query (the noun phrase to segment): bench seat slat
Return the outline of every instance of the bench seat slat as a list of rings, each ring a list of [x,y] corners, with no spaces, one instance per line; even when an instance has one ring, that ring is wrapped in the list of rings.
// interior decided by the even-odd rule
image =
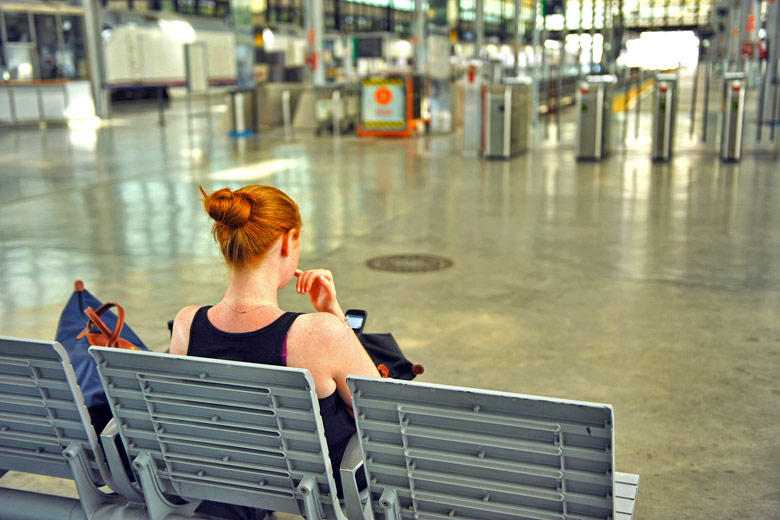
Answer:
[[[419,508],[423,511],[417,514],[421,517],[424,515],[433,518],[451,518],[444,515],[441,516],[427,512],[425,502],[428,501],[438,504],[443,503],[450,504],[452,507],[477,508],[499,514],[507,514],[515,516],[522,514],[530,518],[541,520],[566,520],[562,514],[556,514],[547,510],[525,506],[498,504],[481,501],[480,502],[465,500],[461,497],[453,495],[440,493],[420,492],[412,492],[412,498],[420,502]]]

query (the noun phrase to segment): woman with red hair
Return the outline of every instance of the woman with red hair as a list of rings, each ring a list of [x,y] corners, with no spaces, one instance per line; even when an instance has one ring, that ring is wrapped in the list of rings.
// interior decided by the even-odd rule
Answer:
[[[300,252],[301,220],[296,203],[280,190],[267,186],[252,185],[233,191],[227,188],[208,194],[203,191],[205,209],[214,221],[212,232],[228,265],[230,274],[227,289],[221,301],[212,306],[189,306],[182,309],[175,318],[170,353],[248,362],[304,368],[310,371],[314,381],[333,468],[339,468],[347,442],[356,430],[351,413],[351,395],[346,382],[346,375],[379,376],[377,369],[351,329],[338,301],[332,273],[322,269],[303,271],[297,269]],[[308,294],[316,312],[307,314],[283,311],[278,304],[277,293],[294,278],[298,294]],[[334,470],[334,477],[340,490],[340,474]]]

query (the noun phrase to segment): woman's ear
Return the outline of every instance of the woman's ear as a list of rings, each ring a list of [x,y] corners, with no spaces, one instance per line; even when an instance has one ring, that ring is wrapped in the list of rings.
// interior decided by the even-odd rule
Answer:
[[[291,251],[293,247],[293,243],[297,237],[297,233],[298,233],[296,229],[291,229],[282,234],[281,251],[281,256],[285,257],[289,256]]]

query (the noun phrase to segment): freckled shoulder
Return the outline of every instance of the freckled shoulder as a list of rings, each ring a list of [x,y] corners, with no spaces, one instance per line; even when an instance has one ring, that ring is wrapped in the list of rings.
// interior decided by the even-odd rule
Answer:
[[[305,353],[307,357],[315,357],[320,358],[332,355],[342,341],[344,336],[347,331],[343,323],[334,315],[327,313],[311,313],[299,316],[293,324],[290,330],[290,334]]]
[[[200,306],[192,305],[181,309],[177,314],[174,320],[174,324],[170,347],[170,353],[177,355],[186,355],[188,350],[191,326],[195,315]]]

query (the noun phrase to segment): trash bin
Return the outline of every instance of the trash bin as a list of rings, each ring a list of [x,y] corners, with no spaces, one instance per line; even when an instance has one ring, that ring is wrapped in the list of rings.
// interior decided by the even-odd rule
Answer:
[[[653,109],[653,126],[652,157],[653,161],[669,161],[673,152],[676,120],[677,113],[678,79],[675,74],[657,74],[656,79]]]
[[[745,99],[747,86],[745,73],[738,72],[724,74],[723,120],[721,138],[721,160],[726,161],[741,161],[744,123]]]
[[[254,135],[257,130],[257,118],[256,99],[257,97],[255,89],[234,89],[227,92],[226,97],[226,101],[228,109],[228,132],[231,137],[244,137]]]
[[[529,129],[531,109],[531,83],[529,79],[523,78],[515,78],[502,85],[489,85],[484,87],[484,96],[483,100],[484,112],[483,139],[484,145],[483,156],[487,158],[509,158],[526,150],[528,145]]]
[[[577,121],[576,144],[576,159],[581,160],[600,160],[609,153],[611,135],[612,99],[616,77],[612,75],[590,75],[581,82],[577,91]]]

